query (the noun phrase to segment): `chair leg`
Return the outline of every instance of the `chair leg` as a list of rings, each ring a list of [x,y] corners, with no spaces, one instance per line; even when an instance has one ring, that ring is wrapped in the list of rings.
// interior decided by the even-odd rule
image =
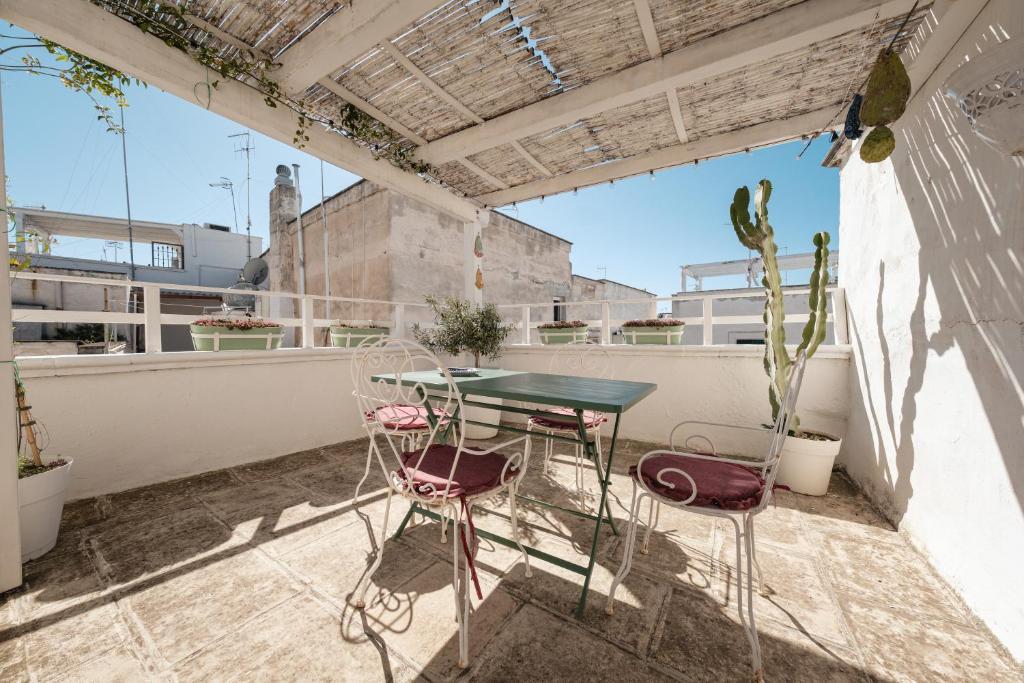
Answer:
[[[749,551],[751,555],[754,567],[756,570],[758,582],[758,592],[763,597],[768,597],[770,593],[767,585],[765,582],[763,572],[756,555],[756,545],[755,541],[753,515],[749,516]]]
[[[452,544],[455,546],[454,585],[456,596],[456,615],[459,633],[459,668],[469,668],[469,631],[468,626],[470,610],[471,575],[469,566],[470,558],[464,551],[462,540],[468,532],[460,513],[457,509],[452,516],[456,522],[456,534],[460,537]],[[462,562],[461,593],[459,589],[460,558]],[[467,515],[471,514],[471,506],[467,506]],[[472,547],[469,552],[474,552]]]
[[[748,518],[744,517],[742,530],[739,522],[734,517],[730,517],[736,536],[736,559],[735,563],[737,592],[736,597],[738,615],[751,648],[752,656],[753,680],[757,682],[763,681],[763,675],[758,636],[754,620],[753,603],[753,585],[750,574],[751,566],[751,554],[746,551],[747,569],[746,585],[744,585],[744,572],[743,568],[744,550],[748,550]],[[744,613],[744,597],[747,602],[747,614]]]
[[[361,487],[365,482],[368,476],[370,470],[373,453],[373,436],[371,433],[363,476],[358,483],[356,487],[352,502],[354,508],[357,504]]]
[[[607,614],[612,615],[614,608],[614,596],[619,585],[626,577],[631,570],[633,551],[636,538],[636,532],[640,507],[644,494],[638,495],[638,488],[634,481],[630,511],[629,524],[626,535],[622,561],[612,583],[605,609]]]
[[[749,628],[753,638],[754,649],[753,674],[753,680],[757,683],[763,683],[763,663],[758,634],[755,621],[753,595],[753,580],[752,563],[755,556],[753,534],[753,515],[747,514],[744,519],[746,528],[744,536],[745,543],[747,586],[747,609],[749,621]]]
[[[353,596],[358,596],[354,604],[356,608],[361,609],[365,608],[366,602],[366,597],[370,587],[372,575],[376,572],[380,565],[383,557],[384,544],[387,537],[388,520],[393,493],[393,489],[389,486],[385,510],[382,524],[380,541],[374,562],[357,584],[356,588],[353,592]]]
[[[660,515],[660,502],[651,497],[651,504],[648,516],[648,521],[640,551],[641,554],[645,555],[649,554],[649,545],[650,539],[653,529],[657,526]]]
[[[525,565],[525,576],[529,578],[532,574],[528,554],[520,541],[518,527],[518,517],[517,494],[518,484],[514,484],[513,486],[509,487],[508,492],[510,504],[510,513],[513,538],[515,542],[522,554]]]

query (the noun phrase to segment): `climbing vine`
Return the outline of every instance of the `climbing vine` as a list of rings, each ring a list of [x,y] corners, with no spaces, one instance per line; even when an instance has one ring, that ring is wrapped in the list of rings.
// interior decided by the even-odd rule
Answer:
[[[260,91],[268,108],[286,107],[297,114],[297,126],[292,143],[301,150],[309,140],[308,129],[311,123],[319,123],[365,145],[376,158],[384,158],[399,168],[419,174],[429,173],[430,166],[416,159],[413,146],[401,143],[402,137],[372,117],[346,102],[340,109],[338,121],[307,110],[305,101],[295,101],[284,94],[276,81],[269,75],[276,67],[271,58],[254,50],[225,51],[199,44],[186,35],[196,28],[187,18],[188,1],[180,5],[159,0],[139,0],[131,4],[118,0],[90,0],[95,4],[129,22],[143,31],[160,39],[167,45],[186,53],[216,75],[194,85],[194,95],[201,105],[209,107],[221,78],[233,79]]]

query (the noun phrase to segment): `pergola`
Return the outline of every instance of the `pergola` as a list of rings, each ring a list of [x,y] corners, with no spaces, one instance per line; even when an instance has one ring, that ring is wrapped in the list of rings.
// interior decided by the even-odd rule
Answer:
[[[472,237],[486,219],[486,209],[830,131],[841,125],[844,107],[864,79],[878,51],[887,46],[915,51],[908,70],[915,90],[921,87],[985,3],[977,0],[567,0],[353,0],[180,0],[181,13],[149,17],[156,3],[129,0],[0,0],[0,17],[280,141],[293,142],[297,111],[314,121],[305,130],[308,153],[444,211],[466,223],[467,264],[472,261]],[[243,56],[273,63],[265,74],[289,106],[268,107],[265,93],[245,76],[226,78],[132,22],[140,17],[172,24],[177,36],[209,55]],[[336,121],[347,104],[392,132],[392,143],[429,168],[409,171],[378,153],[374,141]],[[8,280],[0,286],[0,359],[9,387],[12,375]],[[7,470],[0,477],[1,516],[17,515],[16,477]],[[5,555],[0,562],[0,590],[20,583],[20,558]],[[8,419],[0,430],[4,451],[14,449],[16,426]],[[0,548],[17,548],[17,524],[3,526]],[[12,415],[15,406],[10,392],[0,392],[0,414]],[[471,271],[467,271],[467,292],[474,293]]]
[[[272,64],[265,74],[299,110],[328,125],[310,125],[306,151],[354,173],[427,202],[466,221],[475,220],[477,208],[499,206],[824,132],[841,125],[841,113],[883,46],[903,50],[922,21],[946,9],[969,16],[963,5],[923,0],[521,0],[403,0],[340,2],[325,0],[189,0],[178,4],[185,14],[153,14],[191,44],[220,56],[264,59]],[[3,18],[279,140],[290,143],[295,134],[295,112],[266,106],[261,93],[245,77],[229,80],[132,24],[154,5],[130,0],[10,0],[3,3]],[[429,170],[416,174],[373,156],[373,141],[335,122],[348,104],[385,126]],[[942,21],[942,35],[924,43],[935,55],[915,55],[911,77],[917,85],[943,52],[941,44],[956,36],[958,21]]]

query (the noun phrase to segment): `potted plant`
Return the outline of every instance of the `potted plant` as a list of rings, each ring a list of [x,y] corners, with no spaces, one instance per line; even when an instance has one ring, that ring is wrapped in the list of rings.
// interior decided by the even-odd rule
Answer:
[[[655,318],[653,319],[639,319],[626,321],[622,325],[622,335],[626,343],[633,344],[675,345],[682,343],[683,332],[685,323],[681,320],[670,318]]]
[[[192,339],[196,351],[267,350],[280,348],[284,332],[281,324],[247,314],[240,317],[228,317],[204,318],[193,321],[190,325]]]
[[[331,346],[349,348],[376,343],[390,334],[390,329],[385,325],[370,321],[338,321],[329,327]]]
[[[769,378],[769,397],[773,420],[777,417],[792,361],[785,345],[785,337],[782,281],[776,258],[777,248],[772,227],[768,222],[767,204],[772,190],[771,182],[764,178],[758,184],[754,197],[755,217],[752,223],[748,209],[751,195],[746,187],[737,188],[730,210],[731,221],[740,242],[746,247],[759,253],[764,267],[763,284],[766,296],[764,313],[765,327],[765,353],[764,366]],[[841,445],[841,439],[833,435],[804,429],[795,415],[784,445],[776,481],[796,492],[811,495],[822,495],[826,493],[833,466]],[[819,232],[813,238],[815,254],[809,285],[809,318],[803,329],[797,352],[804,351],[810,359],[826,336],[829,236],[828,232]]]
[[[572,321],[557,321],[542,323],[537,328],[543,344],[564,344],[588,341],[589,329],[586,322],[579,320]]]
[[[482,357],[495,361],[501,356],[503,344],[515,326],[503,322],[494,304],[490,303],[479,305],[458,297],[449,297],[442,302],[430,295],[425,299],[435,314],[435,328],[425,329],[414,323],[413,332],[415,340],[434,352],[457,356],[468,352],[473,358],[473,368],[479,368]],[[495,418],[492,410],[467,405],[464,410],[467,419],[492,422],[500,422],[500,411]],[[497,428],[467,425],[466,437],[472,439],[487,439],[497,435]],[[476,401],[501,405],[502,400],[477,397]]]
[[[25,401],[25,387],[19,378],[16,382],[16,395],[21,435],[20,444],[27,445],[30,455],[18,457],[18,491],[22,562],[42,556],[56,545],[66,493],[70,485],[72,460],[59,458],[44,460],[37,439],[36,424]]]

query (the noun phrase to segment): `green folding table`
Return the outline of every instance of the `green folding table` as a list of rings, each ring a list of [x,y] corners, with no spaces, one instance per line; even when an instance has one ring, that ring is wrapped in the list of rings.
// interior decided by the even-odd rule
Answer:
[[[584,410],[598,411],[615,417],[609,450],[604,459],[604,472],[598,471],[600,498],[596,515],[521,495],[517,496],[532,503],[554,508],[594,522],[593,540],[587,565],[578,564],[532,547],[524,546],[529,555],[585,576],[576,614],[582,616],[595,563],[601,524],[606,516],[613,532],[617,534],[611,514],[608,491],[621,415],[657,388],[656,384],[494,369],[480,369],[479,376],[454,378],[465,405],[533,416],[553,415],[563,420],[566,416],[548,413],[544,407],[567,407],[575,410],[578,432],[576,437],[531,432],[534,436],[582,445],[587,458],[596,463],[596,446],[587,436],[583,415]],[[436,424],[436,418],[427,400],[432,392],[447,392],[446,379],[437,371],[422,371],[401,374],[401,381],[404,386],[418,387],[427,409],[431,424]],[[440,515],[413,502],[395,535],[400,536],[414,513],[418,512],[426,517],[441,521]],[[494,398],[538,406],[533,408],[491,404],[472,400],[472,396]],[[514,540],[483,530],[476,530],[479,536],[512,548],[516,547]],[[467,419],[466,423],[497,428],[504,431],[527,433],[526,429],[509,425],[496,424]],[[396,382],[394,374],[373,376],[373,381]]]

